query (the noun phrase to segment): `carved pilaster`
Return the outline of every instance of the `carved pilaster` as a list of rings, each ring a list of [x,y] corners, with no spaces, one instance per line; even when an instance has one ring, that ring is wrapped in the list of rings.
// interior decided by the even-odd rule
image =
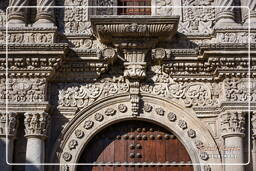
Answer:
[[[25,117],[24,121],[25,127],[25,136],[28,137],[35,137],[46,138],[47,134],[47,129],[49,121],[49,117],[48,113],[44,112],[36,112],[34,113],[25,113]]]
[[[0,113],[0,136],[5,136],[7,135],[11,137],[14,137],[16,133],[17,129],[18,122],[16,118],[17,116],[17,114],[12,112],[9,112],[7,116],[7,113],[3,112],[4,113]],[[7,125],[7,129],[6,128]],[[7,130],[7,132],[5,131]]]
[[[36,16],[37,22],[35,24],[39,26],[43,24],[44,25],[50,26],[54,26],[55,19],[54,18],[54,10],[53,6],[55,5],[54,2],[54,0],[37,0],[37,6],[39,6],[41,7],[38,7],[37,12],[37,18]]]
[[[28,5],[28,0],[10,0],[9,3],[10,9],[9,7],[8,14],[9,18],[8,18],[10,26],[17,26],[17,24],[20,25],[25,25],[26,19],[26,13],[27,9],[23,7]]]
[[[221,120],[221,130],[222,136],[223,138],[231,136],[244,136],[245,126],[245,117],[243,112],[235,112],[231,111],[233,112],[227,112],[223,114],[222,113]]]
[[[217,16],[217,21],[215,26],[218,28],[219,27],[231,26],[235,24],[236,24],[234,20],[234,14],[232,6],[234,5],[233,0],[218,0],[216,5],[221,7],[217,8],[218,13]]]
[[[253,112],[251,116],[251,120],[252,130],[252,137],[255,141],[256,139],[256,112]]]

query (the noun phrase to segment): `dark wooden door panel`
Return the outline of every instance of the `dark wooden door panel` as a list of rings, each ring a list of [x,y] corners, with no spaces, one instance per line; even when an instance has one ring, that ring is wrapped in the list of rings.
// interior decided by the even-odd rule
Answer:
[[[156,165],[151,166],[150,164],[158,163],[162,164],[168,162],[189,162],[190,158],[186,150],[180,141],[170,132],[159,126],[150,123],[139,121],[126,121],[115,124],[105,129],[92,139],[90,143],[86,147],[80,159],[79,163],[110,163],[106,166],[79,166],[77,171],[193,171],[193,166],[160,166]],[[110,164],[112,163],[133,164],[139,163],[141,164],[146,162],[148,165],[138,166],[116,166]]]

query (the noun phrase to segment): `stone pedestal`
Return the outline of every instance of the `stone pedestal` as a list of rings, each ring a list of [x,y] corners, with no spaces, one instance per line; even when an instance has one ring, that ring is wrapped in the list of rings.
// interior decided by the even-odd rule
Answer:
[[[12,170],[12,166],[7,163],[12,163],[13,155],[13,149],[14,139],[16,132],[17,126],[16,113],[9,113],[8,117],[6,114],[7,113],[0,113],[0,170],[6,171],[10,171]],[[6,125],[7,127],[7,133],[6,130]],[[6,154],[7,151],[7,156]],[[7,134],[7,138],[6,136]]]
[[[8,15],[8,26],[13,27],[25,26],[26,22],[27,8],[26,8],[23,6],[28,6],[28,0],[10,0],[9,3],[9,9],[7,13]]]
[[[217,6],[221,6],[215,10],[219,11],[217,12],[217,16],[216,21],[217,21],[215,27],[218,28],[233,26],[238,25],[235,21],[234,18],[234,14],[232,6],[233,6],[233,0],[218,0],[217,2]]]
[[[54,0],[37,0],[37,6],[41,6],[37,8],[37,12],[36,19],[37,20],[34,24],[34,26],[39,27],[53,27],[55,22],[54,15],[54,8],[52,8],[54,5]]]
[[[48,114],[44,112],[39,112],[35,113],[26,113],[24,122],[26,127],[25,131],[27,139],[26,160],[26,162],[31,165],[26,165],[26,171],[43,171],[44,169],[43,165],[39,165],[44,163],[45,155],[45,140],[47,131],[48,119]]]
[[[244,133],[245,127],[244,129],[245,119],[244,114],[241,112],[229,112],[222,114],[221,119],[222,119],[221,124],[221,126],[222,136],[224,140],[223,155],[224,163],[229,165],[225,165],[225,171],[231,171],[229,170],[236,171],[244,171],[244,165],[243,167],[244,160],[243,141]],[[232,164],[238,164],[236,165],[230,165]]]

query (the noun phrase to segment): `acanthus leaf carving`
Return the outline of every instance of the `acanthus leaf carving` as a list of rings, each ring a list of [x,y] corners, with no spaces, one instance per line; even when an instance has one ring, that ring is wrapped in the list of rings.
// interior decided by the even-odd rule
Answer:
[[[0,112],[0,136],[7,136],[5,135],[11,136],[15,136],[17,129],[18,122],[17,118],[17,114],[13,112],[5,113],[7,112]],[[6,131],[7,129],[7,133]]]
[[[47,131],[49,124],[49,114],[45,112],[36,112],[32,113],[27,113],[23,114],[25,115],[24,123],[25,127],[25,136],[39,136],[44,138],[47,137]]]

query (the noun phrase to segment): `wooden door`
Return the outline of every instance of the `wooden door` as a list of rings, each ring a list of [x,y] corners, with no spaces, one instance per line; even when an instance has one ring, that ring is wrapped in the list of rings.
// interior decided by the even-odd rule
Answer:
[[[177,163],[190,163],[190,158],[186,150],[179,140],[169,131],[163,128],[151,123],[140,121],[124,121],[110,126],[102,131],[90,141],[90,142],[86,147],[80,159],[79,163],[91,163],[104,164],[108,163],[108,165],[90,166],[78,166],[78,171],[194,171],[192,166],[166,166],[161,165],[168,162]],[[126,166],[115,166],[110,164],[113,163],[126,163]],[[134,163],[137,164],[145,164],[142,166],[135,166]]]

